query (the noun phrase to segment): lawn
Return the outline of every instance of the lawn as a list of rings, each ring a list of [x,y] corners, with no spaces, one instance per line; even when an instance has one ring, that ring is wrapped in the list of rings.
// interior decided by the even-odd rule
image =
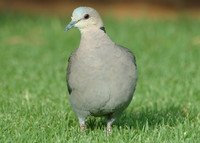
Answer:
[[[180,17],[176,19],[166,20],[162,19],[156,20],[150,20],[145,18],[139,19],[128,19],[117,20],[111,17],[104,17],[104,22],[107,33],[111,38],[115,42],[129,48],[136,55],[139,77],[138,83],[134,97],[130,105],[121,116],[113,125],[112,135],[106,136],[106,119],[90,117],[86,124],[86,129],[85,133],[81,133],[79,126],[78,120],[69,103],[69,96],[65,80],[66,74],[67,60],[71,52],[79,46],[80,34],[77,29],[73,29],[67,32],[63,32],[70,19],[57,17],[17,14],[0,14],[0,142],[53,142],[126,142],[149,142],[153,143],[158,142],[166,143],[195,142],[200,142],[200,20],[189,18]]]

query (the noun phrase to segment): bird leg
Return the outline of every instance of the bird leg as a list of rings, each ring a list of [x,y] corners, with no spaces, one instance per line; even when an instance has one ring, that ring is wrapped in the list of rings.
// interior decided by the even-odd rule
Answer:
[[[116,118],[108,118],[107,125],[107,132],[109,136],[111,133],[111,126],[113,122],[114,122]]]
[[[81,131],[84,132],[85,126],[85,120],[87,119],[79,117],[78,120],[79,118],[79,122],[81,129]]]
[[[81,124],[81,130],[83,133],[85,126],[85,124]]]
[[[107,132],[109,136],[111,132],[111,124],[107,124]]]

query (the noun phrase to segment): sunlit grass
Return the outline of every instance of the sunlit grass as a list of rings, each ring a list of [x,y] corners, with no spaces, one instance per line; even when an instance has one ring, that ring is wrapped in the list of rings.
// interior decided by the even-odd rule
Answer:
[[[0,142],[108,142],[199,142],[200,136],[200,68],[199,64],[200,60],[200,20],[196,20],[187,18],[179,18],[176,20],[136,20],[126,19],[119,21],[109,17],[104,18],[106,30],[111,39],[117,43],[127,47],[135,53],[137,61],[139,76],[138,84],[133,100],[128,108],[122,115],[120,119],[114,124],[111,136],[106,137],[106,120],[103,118],[96,118],[90,117],[86,125],[86,130],[85,134],[81,134],[77,118],[69,103],[65,77],[68,57],[73,50],[78,47],[80,38],[80,33],[74,29],[64,33],[65,25],[70,21],[62,18],[38,16],[28,16],[12,14],[6,15],[1,13],[0,18]]]

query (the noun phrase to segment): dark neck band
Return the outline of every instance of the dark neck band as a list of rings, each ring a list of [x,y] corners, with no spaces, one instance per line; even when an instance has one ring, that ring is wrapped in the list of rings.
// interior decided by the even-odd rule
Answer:
[[[102,27],[99,28],[104,31],[106,33],[105,27],[102,26]]]

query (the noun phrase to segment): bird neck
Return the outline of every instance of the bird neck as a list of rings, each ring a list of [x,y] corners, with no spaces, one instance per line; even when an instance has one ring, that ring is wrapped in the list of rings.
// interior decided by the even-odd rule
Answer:
[[[81,38],[80,45],[84,45],[84,47],[93,48],[98,48],[102,46],[103,45],[105,45],[113,43],[109,37],[101,27],[95,28],[94,26],[93,28],[89,28],[80,30],[81,32]],[[88,44],[89,43],[91,44]]]
[[[113,49],[115,46],[115,44],[104,31],[99,28],[92,28],[85,30],[81,30],[81,38],[80,45],[77,51],[77,56],[83,63],[91,66],[91,65],[95,66],[104,63],[106,59],[110,57],[110,53],[112,53]],[[107,58],[105,58],[106,56]]]

